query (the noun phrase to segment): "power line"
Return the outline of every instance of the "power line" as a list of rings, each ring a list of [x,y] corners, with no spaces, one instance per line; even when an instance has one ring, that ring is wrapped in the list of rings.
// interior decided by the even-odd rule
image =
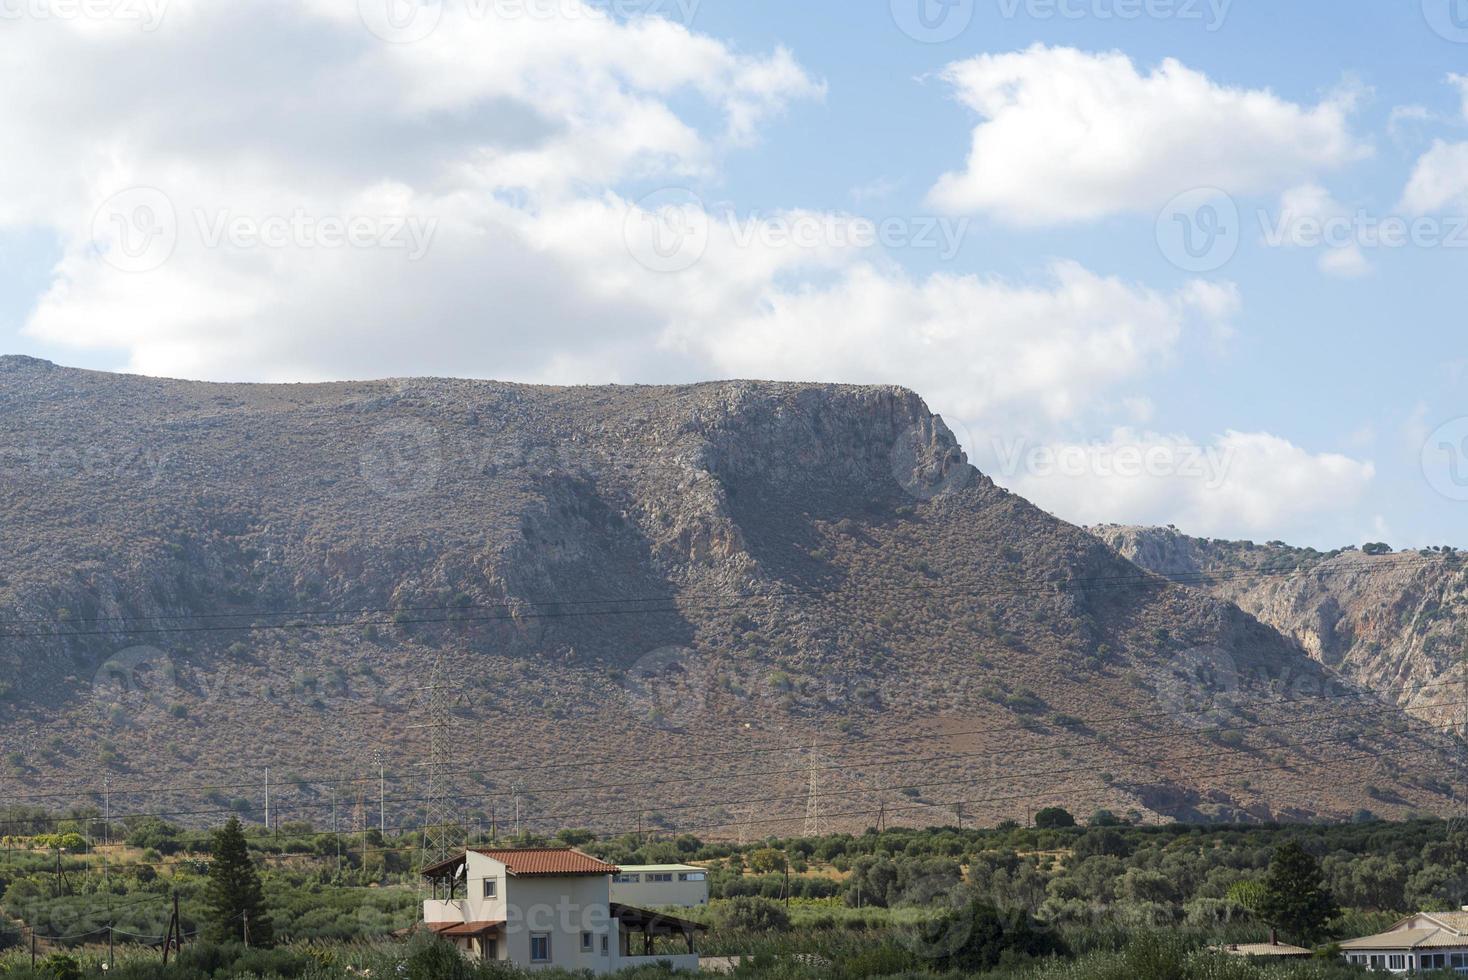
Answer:
[[[227,618],[231,616],[360,616],[364,613],[395,613],[390,619],[353,619],[343,622],[307,623],[255,623],[232,625],[157,627],[0,633],[0,639],[62,639],[127,635],[160,635],[184,633],[253,632],[351,629],[438,624],[457,624],[632,615],[671,614],[691,611],[720,611],[744,609],[752,604],[775,600],[839,596],[861,598],[875,594],[902,594],[978,598],[1065,592],[1081,588],[1133,587],[1162,588],[1248,578],[1262,578],[1371,569],[1372,562],[1355,562],[1288,570],[1245,569],[1219,573],[1185,573],[1168,577],[1140,569],[1142,574],[1081,577],[1026,586],[957,588],[865,586],[858,590],[816,587],[759,592],[704,594],[707,605],[676,595],[636,598],[528,600],[519,598],[498,603],[416,608],[426,612],[494,608],[512,610],[509,615],[402,618],[401,614],[414,607],[384,607],[326,612],[253,612],[126,618],[93,621],[139,621],[172,618]],[[614,608],[574,611],[521,612],[519,606],[614,605],[619,603],[669,603],[666,608]],[[1400,565],[1436,563],[1457,566],[1463,559],[1448,556],[1418,557],[1412,563],[1403,558]]]
[[[925,780],[906,786],[889,787],[897,791],[908,789],[920,790],[924,787],[994,781],[1031,776],[1055,776],[1081,772],[1104,771],[1123,765],[1134,766],[1214,757],[1221,751],[1246,752],[1257,751],[1253,746],[1229,749],[1217,749],[1191,756],[1119,760],[1087,766],[1007,774],[1003,776],[971,776],[945,781]],[[741,799],[671,804],[660,807],[660,811],[722,807],[781,802],[807,795],[808,799],[845,796],[868,790],[855,790],[811,792],[757,799]],[[1414,726],[1410,722],[1406,728],[1366,732],[1352,732],[1345,735],[1294,743],[1276,743],[1272,749],[1301,748],[1352,741],[1370,735],[1438,734],[1440,730],[1427,726]],[[196,811],[177,811],[131,815],[137,817],[219,816],[233,811],[223,809]],[[977,754],[980,758],[995,758],[1012,754],[1021,755],[1054,750],[1041,747]],[[642,807],[628,809],[587,813],[582,811],[579,816],[609,816],[642,812]],[[1329,718],[1307,718],[1278,723],[1270,727],[1290,727],[1316,723]],[[459,799],[501,798],[504,794],[462,794]],[[1154,736],[1158,740],[1185,738],[1195,733],[1185,732]],[[918,765],[943,759],[898,760],[892,763]],[[424,802],[423,797],[405,797],[389,801],[396,803]],[[577,814],[561,814],[541,819],[572,820]],[[861,763],[832,767],[839,770],[860,768]],[[624,783],[603,785],[594,788],[620,788]],[[324,836],[327,832],[313,832],[312,838]],[[321,806],[302,805],[300,809],[313,809]],[[726,780],[741,778],[735,775],[722,777]],[[809,772],[806,767],[789,772]],[[1334,716],[1337,721],[1347,716]],[[59,823],[66,818],[53,818]],[[1451,702],[1455,705],[1468,702]],[[400,831],[408,828],[394,827]]]
[[[1030,722],[1016,722],[1011,724],[933,734],[883,736],[835,741],[813,745],[811,749],[858,749],[880,744],[897,744],[1029,730]],[[459,770],[451,770],[443,775],[487,775],[541,773],[556,769],[600,767],[602,762],[575,762]],[[1324,694],[1249,703],[1250,709],[1295,705],[1324,700],[1341,702],[1373,699],[1377,696],[1373,691],[1351,695]],[[1164,711],[1075,719],[1085,727],[1122,722],[1141,722],[1193,713],[1185,708]],[[702,754],[697,757],[701,760],[734,757],[742,758],[794,751],[792,746],[782,745],[762,748],[749,748]],[[320,778],[299,778],[273,781],[272,786],[316,787],[356,781],[359,777],[324,776]],[[18,801],[74,798],[78,795],[96,795],[96,790],[88,791],[62,791],[28,794],[7,794],[6,799]],[[251,788],[257,784],[250,781],[173,788],[172,792],[196,792]],[[1212,731],[1223,731],[1282,725],[1291,722],[1275,722],[1220,726]],[[1424,685],[1418,692],[1443,687],[1460,687],[1464,682],[1455,680]],[[156,788],[156,782],[125,787],[112,786],[112,792]],[[1416,706],[1423,709],[1456,706],[1460,701]],[[1379,711],[1400,711],[1401,707],[1391,702],[1382,702]],[[650,781],[654,783],[673,781],[725,778],[710,776]],[[1205,733],[1210,730],[1189,730],[1175,734],[1180,737]],[[389,799],[385,802],[402,802],[411,798]],[[393,775],[392,780],[401,781],[405,776]],[[1054,751],[1040,746],[1034,751]],[[1314,716],[1327,721],[1330,716]]]

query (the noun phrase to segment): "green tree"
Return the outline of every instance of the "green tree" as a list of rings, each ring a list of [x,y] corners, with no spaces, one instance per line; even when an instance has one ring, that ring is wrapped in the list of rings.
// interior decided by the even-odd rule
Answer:
[[[1060,807],[1047,807],[1040,810],[1035,814],[1034,821],[1036,827],[1042,829],[1058,829],[1076,827],[1075,818],[1067,811]]]
[[[1257,913],[1261,919],[1294,941],[1304,944],[1311,944],[1325,938],[1328,922],[1340,914],[1336,901],[1325,886],[1321,865],[1296,842],[1290,841],[1276,850],[1264,880],[1264,890],[1258,901]]]
[[[787,858],[782,852],[776,849],[767,847],[756,850],[749,857],[750,869],[756,873],[771,873],[784,871]]]
[[[205,923],[206,937],[214,941],[247,941],[254,946],[270,946],[273,942],[273,928],[264,900],[260,878],[249,854],[246,840],[239,820],[232,816],[227,824],[214,835],[206,898],[209,913]]]

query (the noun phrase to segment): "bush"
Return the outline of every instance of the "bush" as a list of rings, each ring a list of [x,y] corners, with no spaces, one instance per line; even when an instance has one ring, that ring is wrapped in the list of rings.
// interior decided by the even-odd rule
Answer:
[[[785,931],[790,925],[789,916],[783,907],[768,899],[746,896],[740,896],[721,902],[711,909],[714,922],[720,929],[759,932]]]
[[[1071,828],[1076,826],[1075,818],[1066,810],[1060,807],[1047,807],[1035,813],[1034,822],[1037,829],[1056,829]]]

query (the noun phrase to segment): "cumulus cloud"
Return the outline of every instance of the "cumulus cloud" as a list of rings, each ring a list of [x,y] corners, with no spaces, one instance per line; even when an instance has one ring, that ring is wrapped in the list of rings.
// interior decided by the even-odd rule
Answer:
[[[387,44],[365,29],[353,2],[174,0],[157,31],[79,21],[20,22],[0,34],[0,53],[17,81],[0,112],[8,143],[0,228],[43,228],[60,242],[60,258],[25,330],[55,346],[123,352],[128,368],[150,374],[241,380],[302,380],[434,373],[545,382],[676,381],[735,375],[911,385],[958,425],[972,450],[993,433],[1033,432],[1059,446],[1116,417],[1144,422],[1155,409],[1138,387],[1173,360],[1189,331],[1226,338],[1241,301],[1232,284],[1191,280],[1166,291],[1059,260],[1027,276],[910,272],[893,259],[885,233],[946,258],[962,243],[966,218],[877,230],[862,216],[794,210],[756,215],[644,190],[669,185],[716,186],[724,153],[757,140],[773,116],[822,98],[825,88],[785,49],[750,54],[663,17],[609,18],[572,0],[554,0],[576,18],[488,20],[457,0],[444,0],[439,28],[412,43]],[[1140,124],[1140,114],[1162,129],[1215,103],[1219,123],[1282,159],[1260,163],[1252,181],[1324,166],[1357,152],[1337,104],[1302,110],[1265,94],[1226,91],[1171,63],[1144,79],[1122,58],[1037,50],[1026,56],[1114,74],[1119,116],[1073,94],[1090,126],[1115,124],[1145,136],[1138,161],[1085,162],[1093,172],[1055,183],[1054,215],[1083,197],[1130,208],[1151,200],[1136,188],[1163,166],[1193,166],[1188,131],[1177,146]],[[1187,484],[1120,482],[1105,519],[1179,515],[1204,502]],[[1016,106],[991,105],[1005,139],[1013,139],[1019,114],[1056,111],[1060,96],[1036,79],[1015,78]],[[1093,501],[1064,482],[1022,487],[1074,520],[1088,518]],[[1250,486],[1223,492],[1218,521],[1265,521],[1265,506]],[[1268,445],[1254,455],[1321,472],[1325,459]],[[1152,91],[1180,85],[1187,113]],[[1273,130],[1295,125],[1300,149]]]
[[[1360,502],[1375,478],[1374,464],[1331,453],[1314,453],[1270,433],[1229,431],[1204,444],[1183,436],[1121,427],[1105,439],[1077,442],[1037,443],[1013,439],[986,447],[1000,482],[1059,515],[1080,523],[1172,523],[1194,534],[1224,537],[1290,537],[1294,540],[1315,541],[1328,538],[1340,516]]]
[[[1421,215],[1448,208],[1468,208],[1468,142],[1451,143],[1437,139],[1431,147],[1417,162],[1403,194],[1401,207],[1410,214]]]
[[[1237,194],[1275,190],[1361,157],[1370,151],[1349,130],[1354,97],[1346,92],[1310,107],[1289,102],[1268,91],[1226,87],[1170,58],[1145,74],[1123,53],[1097,54],[1038,45],[1021,52],[982,56],[952,64],[942,73],[962,101],[984,119],[974,131],[967,168],[944,175],[929,193],[934,205],[950,212],[988,212],[1016,225],[1047,225],[1092,220],[1119,212],[1156,210],[1183,190],[1212,186]]]
[[[1365,256],[1356,232],[1357,225],[1348,209],[1334,198],[1326,189],[1316,184],[1306,184],[1288,190],[1282,195],[1274,229],[1265,235],[1276,246],[1317,248],[1321,251],[1317,263],[1322,272],[1340,278],[1358,278],[1372,272],[1372,266]]]
[[[1169,294],[1091,272],[1073,262],[1056,262],[1039,281],[1022,283],[993,278],[940,274],[921,280],[881,272],[869,263],[858,264],[827,287],[767,292],[754,312],[732,317],[716,331],[696,322],[681,341],[702,349],[721,370],[745,375],[772,368],[785,378],[839,378],[857,382],[903,381],[925,393],[931,402],[962,419],[1015,422],[1019,417],[1065,419],[1090,409],[1117,385],[1146,375],[1168,358],[1188,324],[1212,325],[1235,314],[1239,298],[1231,286],[1193,283]]]

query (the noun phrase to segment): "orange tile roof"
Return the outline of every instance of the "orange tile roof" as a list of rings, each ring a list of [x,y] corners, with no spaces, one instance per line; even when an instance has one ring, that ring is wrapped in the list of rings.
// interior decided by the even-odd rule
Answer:
[[[480,921],[461,923],[428,923],[426,928],[440,936],[452,938],[471,937],[476,937],[501,928],[506,924],[506,920],[495,920],[491,921]]]
[[[619,869],[614,865],[602,861],[573,848],[473,849],[474,853],[489,857],[504,864],[509,874],[517,876],[558,875],[605,875],[617,873]]]

